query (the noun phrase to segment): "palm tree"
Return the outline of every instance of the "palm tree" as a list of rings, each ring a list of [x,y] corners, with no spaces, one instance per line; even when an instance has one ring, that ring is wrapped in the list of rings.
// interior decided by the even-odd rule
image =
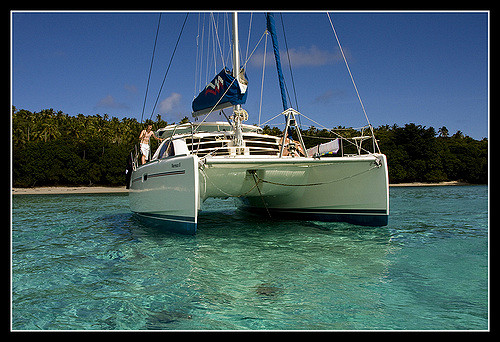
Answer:
[[[438,131],[439,137],[448,137],[449,133],[448,129],[444,126],[440,128],[439,129]]]
[[[455,138],[464,138],[464,135],[462,131],[458,130],[453,136]]]

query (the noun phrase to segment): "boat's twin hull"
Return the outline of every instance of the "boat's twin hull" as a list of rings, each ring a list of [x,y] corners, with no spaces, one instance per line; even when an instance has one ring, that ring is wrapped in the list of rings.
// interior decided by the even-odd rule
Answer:
[[[167,227],[171,230],[191,234],[196,232],[198,211],[202,201],[209,197],[240,197],[243,209],[269,215],[273,218],[279,217],[309,219],[324,221],[344,221],[363,225],[378,226],[387,224],[389,211],[387,166],[385,156],[379,153],[363,156],[315,159],[311,158],[242,158],[220,157],[204,158],[201,162],[197,156],[193,155],[171,157],[146,164],[135,171],[131,177],[130,198],[130,208],[142,218]]]
[[[156,160],[140,167],[132,173],[129,195],[130,209],[149,224],[157,226],[164,226],[173,231],[188,234],[194,234],[196,230],[199,205],[199,198],[198,157],[192,156],[180,156]]]
[[[240,197],[243,205],[249,210],[276,217],[311,219],[325,221],[345,221],[358,224],[374,226],[386,225],[388,218],[388,185],[386,159],[383,154],[354,157],[313,159],[309,158],[270,159],[257,162],[241,159],[236,162],[227,160],[209,160],[200,175],[201,188],[200,193],[206,197],[233,196]],[[207,184],[204,192],[203,183]]]

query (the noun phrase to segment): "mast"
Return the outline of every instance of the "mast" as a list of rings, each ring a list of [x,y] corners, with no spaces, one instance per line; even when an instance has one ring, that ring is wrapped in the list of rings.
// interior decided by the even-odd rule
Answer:
[[[281,93],[283,108],[283,113],[285,116],[285,129],[283,133],[283,142],[281,145],[279,156],[281,159],[285,146],[285,141],[287,137],[292,141],[292,133],[295,128],[300,143],[305,151],[305,145],[299,128],[296,121],[295,115],[301,114],[294,109],[288,107],[286,96],[285,82],[281,66],[278,41],[275,26],[274,16],[272,12],[267,12],[266,15],[267,30],[270,32],[272,40],[275,59]]]
[[[238,13],[233,11],[232,20],[232,27],[233,49],[233,76],[239,83],[240,64],[239,47],[238,22]],[[243,138],[241,124],[244,116],[243,111],[240,104],[238,104],[233,106],[233,117],[235,132],[235,137],[234,142],[236,146],[243,146]]]
[[[289,108],[287,103],[284,79],[281,66],[279,50],[278,39],[276,34],[274,16],[272,12],[267,12],[266,15],[267,30],[270,32],[272,40],[275,59],[277,69],[278,77],[281,93],[283,108],[284,111]]]
[[[238,16],[237,12],[233,12],[232,19],[232,25],[233,47],[233,77],[238,78],[240,70],[239,44],[238,25]],[[237,105],[235,106],[239,106],[241,105]]]
[[[198,95],[192,102],[193,117],[197,117],[203,115],[208,114],[215,110],[221,110],[227,108],[232,107],[235,115],[230,119],[237,133],[236,125],[238,120],[244,121],[248,119],[248,113],[240,106],[246,102],[248,82],[246,78],[243,70],[240,66],[240,54],[238,32],[238,18],[237,13],[232,13],[232,33],[233,69],[231,73],[225,66]],[[215,29],[213,33],[217,34]]]

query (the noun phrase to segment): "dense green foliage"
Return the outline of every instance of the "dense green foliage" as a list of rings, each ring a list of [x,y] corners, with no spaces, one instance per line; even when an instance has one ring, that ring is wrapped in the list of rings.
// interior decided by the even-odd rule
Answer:
[[[488,140],[485,138],[480,141],[471,138],[458,131],[449,138],[448,131],[444,126],[439,129],[438,137],[433,127],[426,128],[412,123],[401,127],[395,126],[382,126],[375,130],[375,135],[380,141],[380,147],[382,151],[388,158],[389,176],[391,183],[408,182],[433,182],[457,180],[475,184],[486,184],[488,180]]]
[[[410,123],[403,127],[384,125],[373,129],[381,151],[387,156],[390,183],[415,182],[425,182],[460,181],[475,184],[486,184],[488,180],[488,140],[485,138],[480,141],[471,138],[458,131],[450,137],[446,127],[441,127],[437,133],[433,127],[427,127]],[[307,148],[326,142],[323,138],[329,138],[333,139],[339,137],[333,132],[325,129],[321,130],[312,127],[301,131]],[[362,135],[360,131],[340,126],[332,129],[343,137],[348,138]],[[351,144],[343,143],[344,153],[356,153],[356,147]],[[282,134],[279,129],[266,126],[264,130],[266,134],[278,135]],[[363,147],[373,151],[372,140],[364,142]]]
[[[12,145],[13,187],[26,187],[50,185],[124,185],[126,161],[127,157],[137,143],[139,134],[144,125],[133,118],[118,119],[100,115],[86,116],[82,115],[72,116],[49,109],[34,113],[24,110],[18,110],[14,107],[12,111]],[[471,183],[486,184],[488,179],[488,142],[486,138],[480,141],[465,136],[459,131],[450,137],[446,127],[441,127],[438,133],[431,127],[427,128],[411,123],[402,127],[385,125],[375,129],[375,135],[379,141],[381,151],[387,155],[389,168],[390,183],[423,181],[432,182],[459,180]],[[321,130],[312,127],[302,131],[306,146],[310,147],[326,141],[320,138],[337,138],[335,134],[325,129]],[[339,132],[345,137],[352,137],[361,133],[353,129],[339,127]],[[168,124],[158,115],[155,121],[148,121],[155,130]],[[278,135],[282,133],[278,128],[266,126],[263,133]],[[346,144],[343,153],[354,153],[354,147]],[[154,152],[156,140],[152,139],[151,143]]]
[[[98,115],[86,116],[80,114],[75,117],[50,109],[32,113],[25,110],[17,110],[13,108],[12,119],[13,187],[26,187],[52,185],[123,185],[125,181],[125,171],[127,157],[137,143],[140,131],[146,127],[134,118],[125,118],[121,120]],[[153,125],[153,129],[164,127],[167,123],[158,116],[156,122],[148,121]],[[157,140],[151,139],[152,148]]]

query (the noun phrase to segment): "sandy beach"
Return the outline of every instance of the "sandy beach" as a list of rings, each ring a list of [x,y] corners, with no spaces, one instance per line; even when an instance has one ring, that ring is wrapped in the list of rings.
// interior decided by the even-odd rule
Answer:
[[[390,187],[410,187],[441,186],[455,186],[470,185],[469,183],[457,181],[443,181],[445,182],[431,183],[419,182],[405,183],[389,184]]]
[[[23,194],[88,194],[111,193],[126,193],[129,191],[124,187],[126,186],[116,187],[88,186],[60,187],[52,186],[54,187],[44,187],[22,188],[12,188],[12,195]],[[450,186],[467,185],[469,184],[457,181],[447,181],[449,182],[429,183],[418,182],[410,183],[406,183],[390,184],[390,187],[411,187],[434,186]]]
[[[126,186],[116,187],[87,186],[78,186],[73,187],[45,187],[23,188],[12,188],[12,195],[23,194],[87,194],[110,193],[125,193],[129,191],[124,187]]]

